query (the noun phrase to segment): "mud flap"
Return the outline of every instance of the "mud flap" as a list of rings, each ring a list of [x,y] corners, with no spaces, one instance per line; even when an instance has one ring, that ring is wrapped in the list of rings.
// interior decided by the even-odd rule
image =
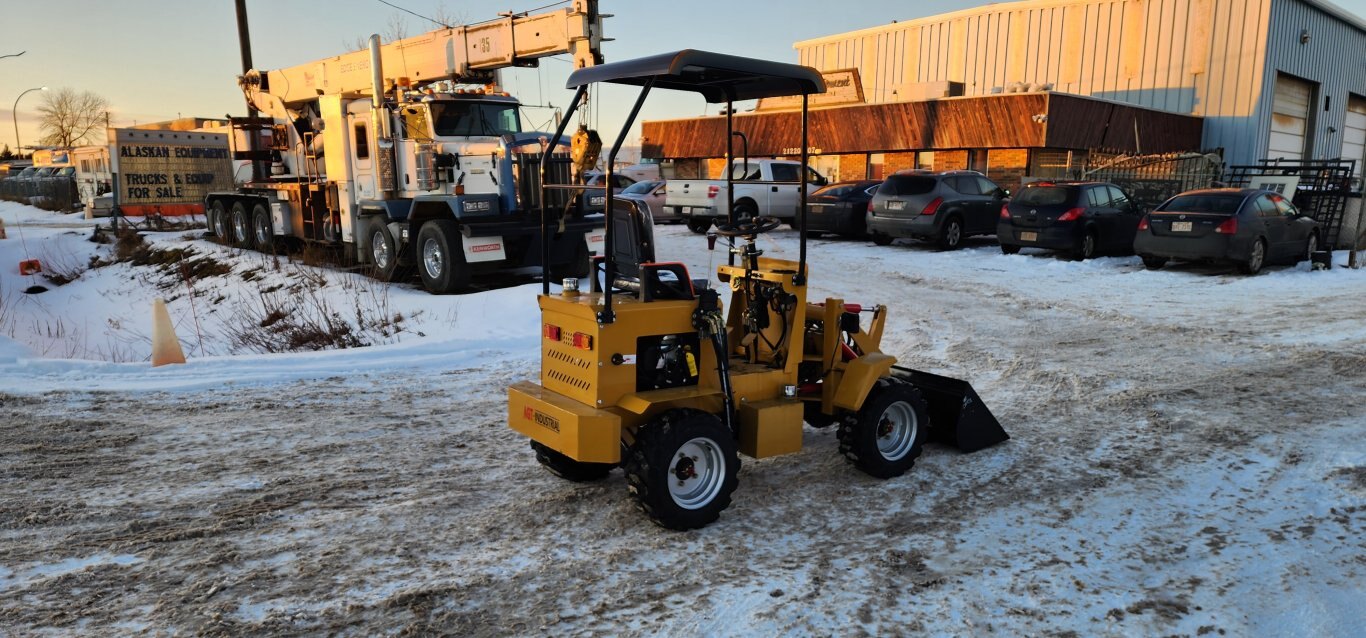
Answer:
[[[961,380],[893,365],[892,376],[909,382],[920,390],[926,401],[930,420],[930,440],[954,446],[964,453],[971,453],[1008,440],[1009,436],[969,383]]]

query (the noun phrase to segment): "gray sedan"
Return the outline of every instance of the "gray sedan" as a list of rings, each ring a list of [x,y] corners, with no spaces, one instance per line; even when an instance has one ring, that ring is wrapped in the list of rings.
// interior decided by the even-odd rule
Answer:
[[[1159,269],[1170,259],[1224,262],[1234,264],[1245,274],[1257,274],[1266,263],[1278,262],[1294,264],[1310,258],[1317,249],[1321,231],[1318,222],[1301,213],[1289,200],[1272,191],[1228,188],[1189,191],[1173,197],[1140,221],[1133,248],[1149,269]]]
[[[648,180],[635,183],[623,190],[619,196],[624,199],[629,199],[642,202],[655,222],[670,221],[678,222],[683,220],[674,210],[665,208],[665,182],[661,180]]]

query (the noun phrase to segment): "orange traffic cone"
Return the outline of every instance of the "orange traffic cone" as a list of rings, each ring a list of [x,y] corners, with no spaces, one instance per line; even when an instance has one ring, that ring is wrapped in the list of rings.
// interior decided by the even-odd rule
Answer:
[[[153,314],[152,347],[151,361],[153,367],[170,364],[182,364],[187,361],[177,338],[164,300],[158,298],[153,301]]]

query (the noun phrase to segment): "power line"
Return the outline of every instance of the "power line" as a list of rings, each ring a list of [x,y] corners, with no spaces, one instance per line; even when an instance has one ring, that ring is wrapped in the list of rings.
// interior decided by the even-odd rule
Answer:
[[[429,17],[417,13],[408,9],[392,3],[386,0],[377,0],[378,2],[417,17],[450,29],[452,25],[448,25]]]
[[[571,0],[559,0],[559,1],[530,9],[501,15],[500,17],[492,18],[479,22],[471,23],[471,26],[488,22],[492,22],[504,17],[511,15],[523,15],[560,5],[567,4]],[[421,19],[434,23],[446,28],[452,28],[452,25],[446,24],[393,3],[386,0],[377,0],[378,2]]]

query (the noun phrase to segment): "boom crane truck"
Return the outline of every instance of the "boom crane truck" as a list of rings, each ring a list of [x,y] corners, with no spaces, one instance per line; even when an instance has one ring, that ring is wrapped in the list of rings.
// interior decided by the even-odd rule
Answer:
[[[496,86],[500,68],[537,66],[539,58],[569,53],[576,69],[601,64],[602,18],[595,0],[573,0],[572,6],[540,13],[511,15],[480,24],[443,28],[386,44],[373,34],[366,49],[274,71],[248,70],[238,80],[258,118],[233,118],[234,140],[255,139],[248,149],[235,149],[234,158],[251,162],[252,176],[232,191],[210,193],[205,200],[209,231],[231,245],[270,252],[286,241],[332,245],[385,281],[405,280],[416,268],[425,289],[435,294],[466,290],[475,277],[493,272],[540,271],[543,263],[555,277],[583,276],[602,237],[601,205],[594,208],[573,188],[556,189],[544,200],[536,196],[542,187],[578,183],[585,154],[573,154],[569,144],[558,141],[551,149],[546,134],[521,130],[518,101]]]

